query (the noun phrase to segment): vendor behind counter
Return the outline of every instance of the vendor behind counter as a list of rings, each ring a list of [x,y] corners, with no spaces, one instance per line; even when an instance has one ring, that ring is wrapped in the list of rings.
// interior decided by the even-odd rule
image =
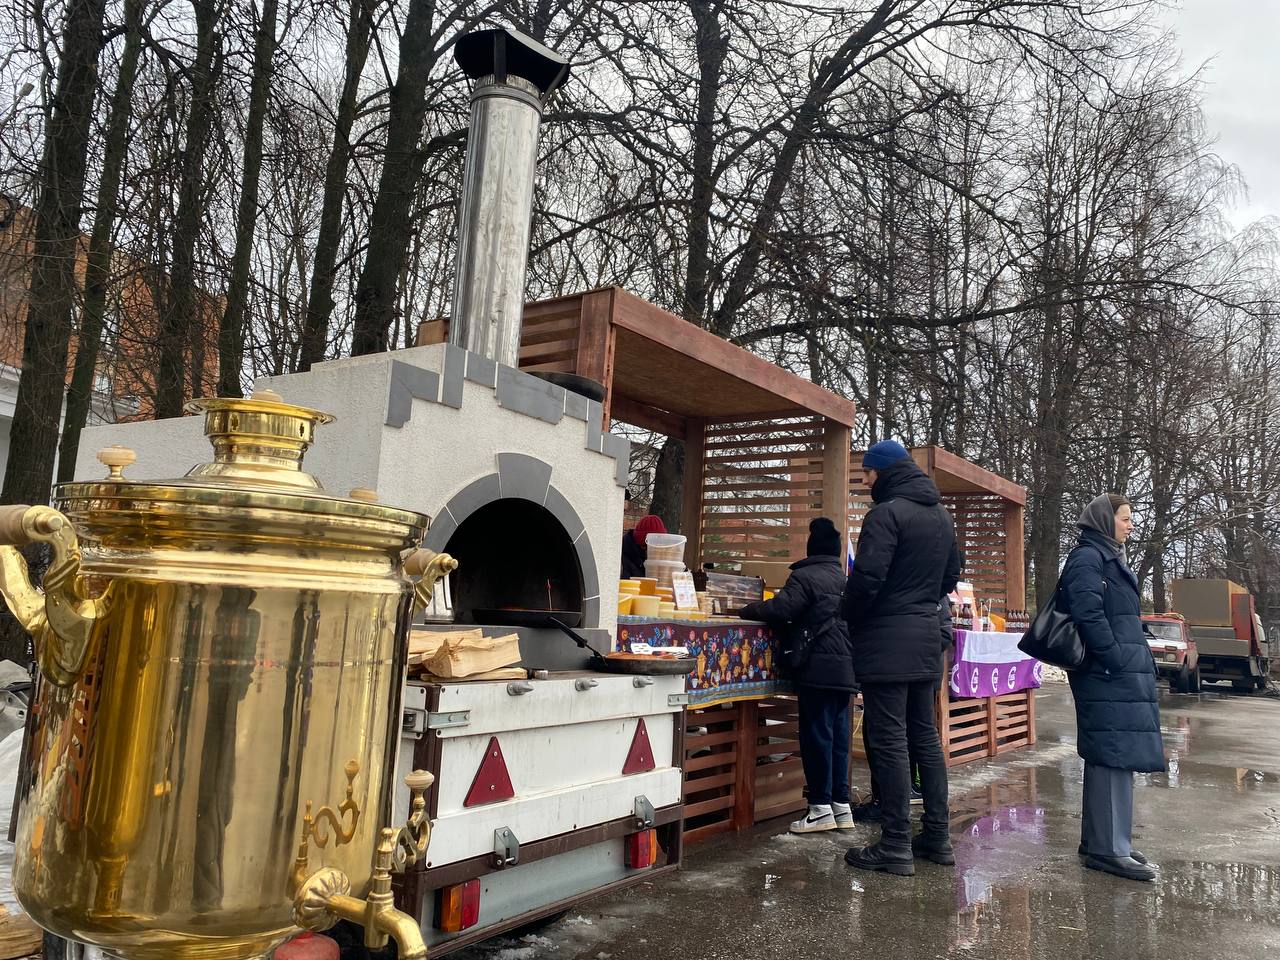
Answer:
[[[626,579],[646,577],[645,565],[647,558],[646,540],[651,533],[665,534],[667,531],[661,517],[651,514],[643,517],[638,521],[634,529],[624,532],[621,553],[621,578]]]

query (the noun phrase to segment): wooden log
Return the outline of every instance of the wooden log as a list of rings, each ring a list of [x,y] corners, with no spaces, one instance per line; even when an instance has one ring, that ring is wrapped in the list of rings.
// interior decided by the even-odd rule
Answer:
[[[419,666],[434,656],[446,641],[458,642],[463,639],[479,640],[483,638],[483,632],[480,628],[452,631],[437,631],[415,628],[410,631],[408,646],[408,663],[411,667]]]
[[[452,641],[446,640],[432,657],[424,663],[428,673],[443,679],[458,679],[501,669],[516,663],[521,659],[518,634],[511,634],[500,637],[463,637]]]
[[[20,912],[10,913],[4,906],[0,905],[0,960],[12,960],[41,952],[43,932],[28,916]]]

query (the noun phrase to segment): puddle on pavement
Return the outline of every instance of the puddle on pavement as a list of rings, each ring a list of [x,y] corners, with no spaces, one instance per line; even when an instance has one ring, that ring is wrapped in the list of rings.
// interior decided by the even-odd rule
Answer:
[[[1271,791],[1280,792],[1280,773],[1241,767],[1227,767],[1188,759],[1175,751],[1169,751],[1167,773],[1147,775],[1146,782],[1152,786],[1173,788],[1198,787],[1225,788],[1234,793],[1241,794],[1252,791]]]

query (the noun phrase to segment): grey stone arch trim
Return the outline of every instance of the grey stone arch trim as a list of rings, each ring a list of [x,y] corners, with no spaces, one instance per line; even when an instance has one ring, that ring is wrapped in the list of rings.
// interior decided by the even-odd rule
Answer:
[[[467,485],[453,497],[433,520],[423,541],[424,547],[442,552],[461,524],[481,507],[500,499],[522,499],[547,509],[562,526],[573,545],[583,580],[583,628],[592,629],[600,627],[600,586],[594,553],[583,522],[570,502],[551,482],[552,466],[539,458],[517,453],[499,453],[496,458],[498,470]]]

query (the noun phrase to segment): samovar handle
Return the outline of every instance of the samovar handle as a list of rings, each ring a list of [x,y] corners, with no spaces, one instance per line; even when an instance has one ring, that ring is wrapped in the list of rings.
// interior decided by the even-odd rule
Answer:
[[[0,508],[0,591],[14,616],[35,640],[42,676],[60,686],[72,685],[80,679],[89,648],[93,624],[107,612],[111,584],[99,596],[91,596],[81,576],[81,554],[73,526],[62,513],[49,506],[7,505]],[[46,542],[53,548],[53,559],[44,577],[42,590],[32,584],[27,563],[19,548],[35,542]]]

